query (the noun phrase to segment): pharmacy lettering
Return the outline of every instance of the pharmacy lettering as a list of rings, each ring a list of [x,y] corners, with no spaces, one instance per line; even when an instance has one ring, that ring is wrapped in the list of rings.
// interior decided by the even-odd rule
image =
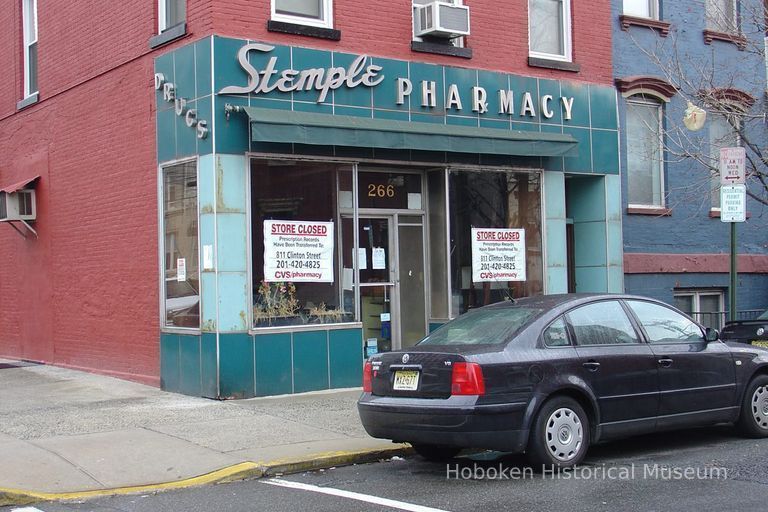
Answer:
[[[276,48],[271,45],[260,43],[249,43],[240,48],[238,55],[239,64],[248,76],[248,84],[244,86],[228,86],[221,89],[217,94],[265,94],[275,91],[287,93],[295,91],[318,91],[317,104],[326,101],[329,92],[344,87],[351,89],[361,86],[375,88],[385,81],[382,65],[368,64],[368,55],[358,55],[348,67],[312,68],[300,70],[278,68],[278,56],[271,56],[262,70],[257,69],[249,60],[248,56],[251,51],[268,53]],[[490,92],[481,86],[472,86],[471,91],[470,109],[477,114],[489,113],[489,99],[491,92],[498,101],[498,115],[534,118],[539,111],[543,118],[550,119],[555,116],[555,109],[561,110],[563,121],[572,120],[574,97],[546,95],[536,96],[536,92],[501,89]],[[465,107],[457,84],[445,84],[445,98],[437,98],[437,82],[423,79],[416,87],[411,79],[397,76],[389,82],[395,89],[396,105],[404,105],[413,96],[420,96],[413,100],[423,108],[432,109],[442,108],[447,112],[461,112]]]

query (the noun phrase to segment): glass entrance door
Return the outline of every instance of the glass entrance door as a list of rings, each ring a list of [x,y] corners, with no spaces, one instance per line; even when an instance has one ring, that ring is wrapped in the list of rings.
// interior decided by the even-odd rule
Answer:
[[[410,347],[423,338],[427,331],[424,253],[424,228],[423,215],[386,214],[382,215],[359,215],[358,220],[358,233],[357,264],[359,279],[355,283],[359,289],[361,321],[367,350],[380,352]],[[344,239],[345,251],[354,252],[353,241]],[[343,221],[348,224],[353,219],[347,218]]]

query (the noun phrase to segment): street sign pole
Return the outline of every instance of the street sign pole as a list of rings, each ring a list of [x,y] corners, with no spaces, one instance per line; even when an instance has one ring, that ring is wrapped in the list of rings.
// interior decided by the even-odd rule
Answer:
[[[721,148],[720,149],[721,207],[721,221],[730,223],[730,269],[729,300],[729,320],[736,321],[737,268],[736,222],[745,222],[746,218],[745,151],[743,147]]]
[[[736,222],[730,222],[730,275],[729,298],[729,320],[732,321],[736,320],[736,300],[737,278],[736,226]]]

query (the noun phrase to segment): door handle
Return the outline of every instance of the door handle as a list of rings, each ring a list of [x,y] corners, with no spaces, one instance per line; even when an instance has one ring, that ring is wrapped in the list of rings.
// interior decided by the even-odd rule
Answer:
[[[595,372],[599,369],[600,365],[600,363],[595,361],[590,361],[583,363],[583,365],[587,370],[591,372]]]
[[[671,367],[673,363],[673,359],[672,359],[668,357],[662,357],[662,358],[658,360],[659,365],[665,368],[667,368]]]

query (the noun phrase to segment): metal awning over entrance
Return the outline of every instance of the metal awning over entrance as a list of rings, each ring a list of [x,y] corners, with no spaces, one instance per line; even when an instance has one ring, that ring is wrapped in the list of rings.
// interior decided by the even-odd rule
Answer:
[[[271,142],[375,148],[435,151],[462,153],[552,157],[577,155],[577,141],[571,135],[565,134],[519,131],[489,128],[472,127],[366,118],[351,116],[321,114],[249,107],[243,107],[251,121],[251,140],[255,142]]]

